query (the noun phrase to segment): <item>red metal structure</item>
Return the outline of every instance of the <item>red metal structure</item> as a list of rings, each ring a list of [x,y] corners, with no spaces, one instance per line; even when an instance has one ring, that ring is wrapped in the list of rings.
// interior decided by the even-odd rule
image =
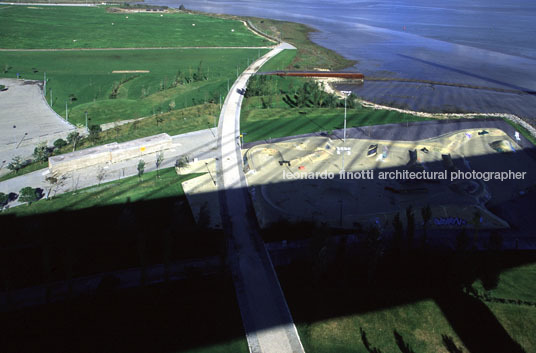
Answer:
[[[320,77],[324,78],[327,77],[333,78],[356,79],[363,80],[365,76],[361,73],[353,72],[347,72],[325,71],[274,71],[270,72],[261,72],[256,75],[272,75],[283,76],[306,77]]]

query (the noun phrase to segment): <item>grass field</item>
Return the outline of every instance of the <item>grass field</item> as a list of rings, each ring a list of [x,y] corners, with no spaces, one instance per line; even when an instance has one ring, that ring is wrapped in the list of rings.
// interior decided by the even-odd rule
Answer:
[[[196,224],[181,186],[181,182],[197,175],[178,176],[173,168],[160,170],[160,178],[156,178],[156,172],[145,173],[140,181],[137,176],[131,177],[59,195],[32,203],[11,208],[0,213],[0,221],[5,229],[11,230],[4,234],[0,242],[5,251],[3,259],[9,262],[6,272],[0,275],[10,288],[19,288],[66,279],[64,253],[71,253],[73,257],[70,273],[75,277],[172,261],[221,255],[223,238],[222,232],[212,231]],[[45,250],[49,256],[46,264],[40,255]],[[61,269],[47,272],[47,268]],[[68,186],[73,181],[67,179]],[[45,271],[35,271],[38,267]]]
[[[520,343],[527,353],[536,351],[536,337],[532,334],[527,334],[527,331],[536,328],[536,264],[531,264],[506,271],[500,274],[497,288],[485,290],[481,281],[474,282],[473,286],[478,292],[487,294],[493,301],[483,300],[500,323],[514,340]],[[499,302],[502,298],[510,301],[503,303]],[[520,300],[524,303],[515,303]]]
[[[137,177],[131,177],[106,183],[100,185],[61,194],[50,199],[45,199],[35,202],[30,205],[22,205],[18,207],[11,208],[2,212],[0,217],[11,215],[15,215],[21,217],[46,213],[52,213],[62,211],[74,211],[94,207],[99,207],[122,204],[128,202],[136,202],[154,200],[162,198],[183,197],[184,193],[180,183],[198,175],[178,176],[174,168],[161,169],[159,173],[160,178],[156,179],[156,171],[144,174],[142,181]]]
[[[252,33],[241,22],[196,14],[182,13],[109,13],[106,7],[96,7],[82,8],[78,7],[20,6],[0,6],[0,20],[2,27],[0,34],[0,48],[32,49],[37,48],[105,48],[211,46],[258,46],[271,45],[271,42]]]
[[[296,55],[291,58],[291,60],[281,69],[298,70],[312,70],[319,68],[334,70],[340,70],[354,65],[357,62],[346,59],[337,53],[314,43],[309,39],[309,34],[315,30],[305,25],[296,23],[260,18],[249,18],[256,28],[270,35],[281,39],[292,44],[297,47]]]
[[[436,352],[446,352],[442,346],[442,334],[452,337],[456,345],[466,351],[466,349],[460,341],[437,305],[431,300],[424,300],[419,302],[371,312],[326,320],[309,324],[297,325],[307,352],[324,353],[334,353],[367,352],[361,338],[360,327],[364,330],[371,346],[376,348],[383,352],[400,352],[394,336],[395,330],[403,337],[404,341],[415,353]]]
[[[281,269],[277,271],[306,352],[322,353],[411,352],[417,353],[434,352],[480,352],[479,348],[488,347],[494,332],[505,332],[503,339],[511,339],[522,347],[525,352],[535,352],[536,340],[533,334],[536,324],[536,266],[533,254],[531,263],[506,270],[500,274],[497,286],[493,289],[484,290],[481,280],[474,281],[473,286],[481,295],[485,294],[494,301],[448,291],[448,285],[442,289],[440,282],[449,280],[436,274],[439,286],[434,289],[420,283],[391,284],[376,277],[373,285],[363,281],[357,286],[343,286],[339,274],[344,271],[338,267],[327,282],[332,284],[312,285],[306,281],[308,269]],[[389,271],[393,273],[393,277],[405,277],[404,270],[398,272],[392,266]],[[505,258],[509,255],[496,254],[493,259],[495,264]],[[447,341],[451,341],[459,350],[448,349]],[[369,346],[365,346],[361,328],[365,333]],[[418,276],[421,270],[417,268],[411,276]],[[503,347],[498,346],[496,352],[506,352]],[[483,266],[478,259],[473,265]],[[503,298],[511,301],[507,303],[500,303]],[[438,269],[444,265],[436,264]],[[495,342],[505,343],[499,339]]]
[[[248,142],[315,132],[329,132],[336,129],[342,129],[344,125],[344,108],[280,108],[264,109],[254,108],[248,109],[246,105],[242,111],[241,120],[241,131],[247,133],[243,139]],[[377,110],[361,107],[347,110],[347,127],[353,127],[405,122],[428,120],[428,119],[413,115],[384,110]],[[249,104],[254,104],[254,101],[248,101]]]
[[[247,353],[248,349],[231,278],[222,276],[200,278],[130,289],[102,291],[67,301],[0,314],[0,324],[5,327],[1,336],[6,338],[2,343],[2,352],[154,352],[209,353]]]
[[[0,63],[9,68],[7,73],[0,74],[5,77],[16,77],[17,73],[28,79],[43,79],[45,71],[48,79],[46,99],[49,103],[52,97],[52,108],[64,118],[66,101],[69,111],[69,121],[78,124],[85,124],[85,112],[88,111],[89,125],[105,123],[142,117],[209,102],[218,103],[221,95],[223,100],[227,92],[227,84],[232,85],[236,77],[237,66],[239,71],[243,70],[250,61],[264,54],[267,50],[233,49],[186,49],[176,50],[107,51],[75,52],[0,52]],[[194,82],[174,85],[180,71],[183,77],[200,73],[205,79]],[[113,70],[148,70],[148,73],[113,74]],[[114,88],[117,88],[116,99],[109,98]]]
[[[246,133],[244,140],[248,142],[315,132],[328,132],[332,130],[344,128],[344,108],[291,108],[282,100],[287,92],[291,97],[297,89],[310,79],[289,77],[268,76],[267,83],[274,88],[271,97],[247,97],[243,102],[241,113],[241,130]],[[409,114],[402,114],[397,112],[384,110],[375,110],[357,105],[356,109],[347,109],[347,127],[353,127],[393,123],[420,121],[428,119]],[[303,53],[299,51],[284,51],[271,60],[261,68],[260,72],[288,69],[295,62],[301,63],[308,60],[313,56],[310,52]],[[263,109],[261,100],[271,98],[272,102],[271,108]]]

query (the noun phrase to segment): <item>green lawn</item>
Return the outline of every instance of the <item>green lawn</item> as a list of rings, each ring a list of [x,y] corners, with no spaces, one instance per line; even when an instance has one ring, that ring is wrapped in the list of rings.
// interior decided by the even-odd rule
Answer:
[[[243,109],[241,117],[241,131],[248,133],[245,137],[245,142],[256,141],[271,138],[290,136],[301,134],[317,132],[329,132],[336,129],[342,129],[344,125],[344,108],[280,108],[264,109],[252,108],[250,109]],[[347,110],[347,127],[353,127],[405,122],[428,120],[428,119],[413,115],[384,110],[376,110],[367,108],[360,107]]]
[[[522,345],[526,352],[532,352],[536,351],[536,337],[532,334],[527,334],[527,331],[536,328],[536,264],[531,264],[508,270],[500,274],[497,288],[486,291],[480,281],[475,282],[473,286],[479,293],[488,295],[493,301],[483,300],[511,337]],[[510,302],[502,303],[497,301],[497,299],[505,299]],[[511,302],[517,300],[524,302],[519,304]]]
[[[268,100],[269,96],[255,97],[249,97],[244,99],[241,112],[241,131],[246,133],[244,140],[248,142],[315,132],[330,132],[336,129],[342,129],[344,125],[344,108],[291,108],[283,100],[286,93],[293,97],[295,91],[310,79],[303,78],[268,76],[266,84],[270,87],[272,92],[271,97],[272,103],[271,108],[262,109],[262,100]],[[347,127],[354,127],[394,123],[431,120],[409,114],[403,114],[393,111],[365,108],[357,104],[357,108],[347,109]],[[310,68],[307,63],[314,55],[310,52],[303,53],[288,50],[281,53],[264,65],[259,71],[263,72],[288,69],[294,63]],[[303,38],[298,42],[305,43]]]
[[[52,95],[52,108],[64,118],[66,101],[69,112],[69,121],[78,124],[85,124],[85,112],[87,111],[90,125],[148,116],[158,113],[210,102],[218,103],[221,95],[223,100],[227,92],[227,84],[232,85],[236,77],[237,66],[240,72],[246,67],[248,62],[264,54],[267,50],[233,49],[181,49],[177,50],[144,50],[73,52],[0,52],[0,65],[10,68],[6,74],[0,71],[0,75],[6,77],[16,77],[17,73],[28,79],[43,79],[45,71],[48,79],[46,99],[49,103]],[[174,85],[180,71],[180,75],[189,77],[199,72],[205,79],[196,82]],[[148,70],[148,73],[113,74],[113,70]],[[118,87],[116,99],[110,98],[114,86]]]
[[[281,69],[298,70],[312,70],[319,68],[334,70],[344,69],[356,64],[356,62],[345,58],[339,54],[329,49],[320,46],[312,42],[309,37],[315,30],[303,24],[275,20],[262,18],[248,18],[259,30],[275,37],[280,37],[284,41],[292,44],[298,49],[286,65],[281,67]]]
[[[298,330],[306,352],[323,353],[367,353],[359,329],[363,329],[371,346],[376,348],[385,353],[390,352],[400,352],[394,336],[394,329],[400,334],[413,351],[418,353],[433,352],[445,352],[442,343],[442,335],[446,335],[452,338],[457,346],[467,351],[451,327],[449,323],[433,300],[424,300],[418,302],[381,310],[335,318],[308,324],[298,325]],[[360,297],[356,296],[356,300],[362,300]]]
[[[279,71],[284,70],[288,67],[289,64],[293,61],[297,54],[297,50],[284,50],[264,64],[259,70],[259,72]]]
[[[536,328],[536,262],[505,270],[500,275],[496,288],[485,291],[480,280],[474,281],[473,286],[481,295],[485,293],[494,300],[450,293],[448,287],[427,290],[425,286],[407,285],[398,288],[396,284],[385,282],[377,276],[375,280],[378,285],[372,285],[363,280],[357,287],[340,285],[342,279],[337,277],[343,271],[340,267],[329,278],[334,281],[315,286],[307,280],[309,268],[293,269],[278,269],[279,278],[298,329],[303,344],[307,352],[322,353],[365,353],[377,348],[379,352],[401,352],[395,334],[400,335],[404,343],[415,353],[458,351],[447,350],[445,337],[464,352],[469,352],[468,347],[485,347],[489,336],[504,329],[506,333],[503,338],[495,337],[500,344],[502,339],[513,339],[527,352],[536,352],[536,339],[533,333]],[[506,264],[509,254],[493,256],[494,261]],[[365,332],[371,350],[365,347],[361,329]],[[511,302],[501,303],[497,299],[505,299]],[[419,269],[412,275],[419,277]],[[438,274],[438,279],[449,280]],[[437,264],[436,270],[441,269],[442,265]],[[394,277],[405,275],[398,273]],[[391,267],[390,272],[397,272]]]
[[[196,14],[182,13],[109,13],[106,7],[96,7],[84,8],[76,7],[20,6],[0,6],[0,20],[2,27],[0,34],[0,48],[118,48],[141,47],[230,46],[258,46],[271,45],[272,43],[252,33],[240,21],[228,20]]]
[[[58,195],[50,199],[45,199],[35,202],[30,205],[23,205],[6,210],[2,212],[0,217],[11,215],[15,215],[19,217],[63,211],[73,211],[96,207],[125,204],[127,202],[135,202],[155,200],[163,198],[178,197],[183,197],[184,193],[180,183],[198,175],[178,176],[173,167],[160,170],[159,174],[160,178],[156,179],[156,171],[144,174],[142,181],[136,176],[126,178],[79,190]]]
[[[64,301],[0,314],[0,322],[4,328],[2,335],[7,338],[2,343],[2,352],[140,352],[195,353],[248,353],[248,347],[244,332],[231,278],[225,276],[197,277],[192,279],[136,288],[102,291]]]

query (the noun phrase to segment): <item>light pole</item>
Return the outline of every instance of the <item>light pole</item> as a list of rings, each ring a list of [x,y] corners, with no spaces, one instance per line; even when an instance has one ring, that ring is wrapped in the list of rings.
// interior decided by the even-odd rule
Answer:
[[[88,112],[86,110],[85,112],[85,119],[86,131],[88,128],[88,118],[87,116]]]
[[[65,101],[66,115],[66,121],[68,121],[68,108],[67,101]]]
[[[344,172],[344,154],[346,151],[345,144],[346,140],[346,136],[347,116],[347,97],[353,92],[349,91],[342,91],[340,92],[344,94],[344,122],[343,137],[343,141],[342,158],[342,172]]]
[[[346,128],[347,106],[347,97],[353,92],[349,91],[342,91],[340,92],[344,94],[344,121],[343,140],[344,144],[346,141]]]

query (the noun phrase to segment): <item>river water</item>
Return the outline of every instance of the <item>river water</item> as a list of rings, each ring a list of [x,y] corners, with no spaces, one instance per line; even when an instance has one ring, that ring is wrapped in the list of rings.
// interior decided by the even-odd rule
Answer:
[[[346,69],[364,73],[367,77],[388,78],[395,81],[367,81],[362,85],[344,85],[339,88],[350,89],[362,98],[379,103],[422,111],[497,112],[513,113],[536,123],[536,2],[529,0],[336,0],[329,1],[239,0],[234,1],[200,0],[149,0],[145,3],[178,7],[181,2],[188,8],[210,12],[263,17],[304,23],[318,30],[310,35],[313,41],[358,62],[354,67]],[[476,86],[480,89],[416,82],[399,82],[395,79],[425,80],[444,83]],[[496,89],[508,91],[498,93]]]

